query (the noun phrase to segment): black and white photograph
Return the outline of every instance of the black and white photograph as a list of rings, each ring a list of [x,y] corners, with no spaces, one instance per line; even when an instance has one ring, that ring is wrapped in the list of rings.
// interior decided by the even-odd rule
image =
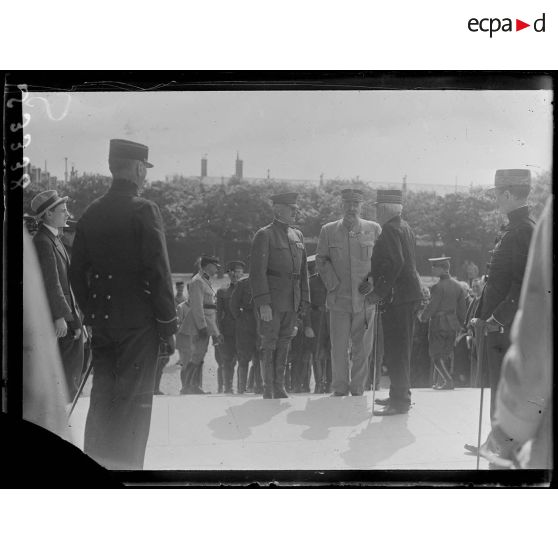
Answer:
[[[553,303],[552,292],[552,212],[553,86],[551,77],[536,74],[497,76],[471,88],[466,76],[401,72],[377,80],[374,75],[346,82],[243,78],[239,87],[226,82],[142,89],[114,81],[102,85],[21,89],[23,264],[23,336],[22,417],[71,444],[100,467],[112,472],[192,472],[215,475],[246,471],[324,472],[331,483],[337,475],[392,471],[470,473],[492,471],[552,470]]]

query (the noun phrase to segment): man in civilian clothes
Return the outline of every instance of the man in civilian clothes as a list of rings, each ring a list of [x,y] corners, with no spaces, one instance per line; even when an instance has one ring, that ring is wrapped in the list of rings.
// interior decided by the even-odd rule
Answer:
[[[138,196],[149,167],[147,146],[127,140],[114,139],[110,141],[109,166],[114,181],[107,193],[90,204],[77,225],[70,275],[77,299],[84,312],[85,323],[92,326],[93,380],[90,405],[85,428],[84,452],[109,469],[142,469],[150,426],[157,360],[160,344],[169,355],[174,351],[173,338],[177,325],[171,277],[161,214],[156,204]]]
[[[78,388],[83,365],[84,353],[84,339],[79,312],[70,283],[69,275],[70,259],[60,237],[60,232],[66,225],[69,215],[66,204],[68,197],[60,197],[55,190],[50,190],[39,193],[31,202],[31,208],[39,224],[38,229],[33,238],[45,287],[63,366],[70,402],[74,397]]]
[[[273,222],[257,231],[252,242],[250,261],[250,283],[257,314],[258,331],[261,342],[261,368],[264,385],[263,399],[288,398],[285,388],[285,373],[290,342],[294,334],[298,311],[306,307],[310,302],[306,254],[302,233],[293,227],[298,210],[296,193],[286,193],[272,196],[274,218]]]
[[[502,169],[496,171],[494,192],[499,211],[507,215],[508,223],[502,230],[491,256],[488,275],[472,325],[481,327],[485,337],[485,357],[482,361],[487,363],[489,383],[491,390],[490,413],[493,420],[495,415],[495,401],[504,356],[510,345],[510,329],[517,310],[523,281],[530,243],[534,228],[534,222],[529,216],[527,201],[531,186],[531,177],[529,169]],[[466,450],[477,452],[477,447],[466,444]]]
[[[384,361],[387,365],[391,383],[389,397],[385,399],[377,399],[376,403],[386,407],[382,410],[375,410],[374,415],[385,416],[408,413],[411,403],[410,380],[410,363],[415,315],[415,311],[422,298],[420,283],[415,261],[415,237],[408,224],[401,216],[403,203],[401,190],[380,190],[377,194],[377,218],[382,227],[382,231],[374,247],[371,262],[371,275],[373,279],[373,287],[367,280],[361,283],[360,292],[368,295],[369,302],[373,304],[383,303],[385,311],[381,314],[384,338]]]

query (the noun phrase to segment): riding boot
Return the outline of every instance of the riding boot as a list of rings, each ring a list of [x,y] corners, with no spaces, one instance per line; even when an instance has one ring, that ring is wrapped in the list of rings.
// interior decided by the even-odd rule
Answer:
[[[253,366],[254,388],[254,394],[263,394],[263,385],[261,371],[260,363],[259,359],[254,360]]]
[[[222,364],[223,378],[223,392],[226,394],[233,394],[233,385],[234,367],[232,362],[226,362]]]
[[[251,364],[248,369],[248,363],[247,366],[246,364],[248,371],[249,369],[247,376],[247,384],[246,391],[250,392],[254,392],[254,364]]]
[[[323,380],[323,374],[322,359],[317,356],[315,356],[313,365],[314,377],[315,384],[314,393],[315,394],[323,393],[323,386],[322,384]]]
[[[285,389],[285,373],[287,365],[287,360],[289,349],[289,344],[278,346],[275,352],[274,369],[273,394],[273,398],[287,398],[289,397]]]
[[[223,367],[222,365],[218,365],[217,370],[218,394],[219,393],[223,393],[224,388],[223,373]]]
[[[271,349],[263,349],[260,354],[261,359],[260,364],[263,380],[263,399],[272,399],[273,397],[274,362],[275,350]]]
[[[245,393],[246,389],[246,385],[248,372],[248,365],[239,363],[237,368],[238,380],[238,393],[241,394]]]
[[[311,354],[306,354],[303,358],[303,364],[302,368],[303,372],[303,375],[301,383],[301,393],[310,393],[310,386],[311,364]]]
[[[332,367],[331,358],[327,358],[325,362],[325,366],[323,367],[324,373],[324,393],[331,393],[332,371]]]

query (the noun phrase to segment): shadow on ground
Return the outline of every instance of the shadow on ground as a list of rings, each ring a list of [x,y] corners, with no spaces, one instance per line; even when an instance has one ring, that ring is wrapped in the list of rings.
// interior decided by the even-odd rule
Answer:
[[[271,421],[272,418],[289,408],[289,404],[279,399],[268,400],[260,399],[252,399],[240,405],[228,408],[225,415],[216,418],[210,421],[208,425],[212,432],[214,437],[225,440],[231,440],[246,439],[251,435],[253,427],[259,426]]]
[[[385,417],[378,421],[371,421],[357,434],[349,439],[349,449],[339,454],[350,469],[366,469],[371,468],[385,461],[401,449],[412,444],[417,438],[407,429],[408,414]]]
[[[320,440],[328,437],[332,428],[356,426],[365,421],[370,417],[371,410],[367,406],[367,397],[341,397],[335,398],[327,396],[319,399],[309,399],[304,410],[294,410],[287,415],[287,423],[299,425],[308,426],[308,428],[302,432],[301,437],[310,440]]]

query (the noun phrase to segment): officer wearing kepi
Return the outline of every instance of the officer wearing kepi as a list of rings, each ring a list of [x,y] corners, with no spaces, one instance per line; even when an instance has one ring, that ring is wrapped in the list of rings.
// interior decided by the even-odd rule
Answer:
[[[485,356],[479,355],[487,364],[491,395],[490,415],[494,419],[496,396],[503,359],[510,345],[510,329],[517,311],[530,244],[535,222],[530,218],[527,200],[531,187],[531,175],[529,169],[502,169],[495,172],[495,186],[490,190],[494,193],[499,211],[508,216],[508,224],[504,226],[493,250],[489,265],[488,275],[472,325],[480,329],[485,336]],[[477,448],[467,444],[466,449],[475,452]]]
[[[438,379],[433,389],[448,390],[454,389],[454,381],[451,370],[451,361],[457,334],[461,329],[465,320],[466,312],[465,293],[459,282],[450,276],[450,257],[441,257],[439,258],[428,258],[432,265],[433,274],[439,278],[439,282],[432,287],[430,300],[420,316],[421,322],[429,322],[428,340],[429,344],[429,353],[438,374]]]
[[[107,193],[90,204],[77,224],[70,273],[77,300],[85,315],[85,323],[92,326],[93,382],[89,409],[85,429],[84,452],[109,469],[142,469],[150,425],[156,366],[160,344],[168,355],[174,352],[173,338],[177,325],[171,275],[161,214],[156,204],[138,196],[148,169],[153,166],[148,162],[148,146],[126,140],[114,139],[110,141],[109,167],[114,179]]]
[[[250,283],[258,319],[258,331],[261,341],[261,368],[264,384],[264,399],[288,397],[284,383],[289,345],[294,332],[298,311],[309,304],[309,288],[305,246],[302,233],[293,227],[298,210],[296,193],[285,193],[272,196],[274,218],[273,222],[257,231],[252,243],[250,261]]]

